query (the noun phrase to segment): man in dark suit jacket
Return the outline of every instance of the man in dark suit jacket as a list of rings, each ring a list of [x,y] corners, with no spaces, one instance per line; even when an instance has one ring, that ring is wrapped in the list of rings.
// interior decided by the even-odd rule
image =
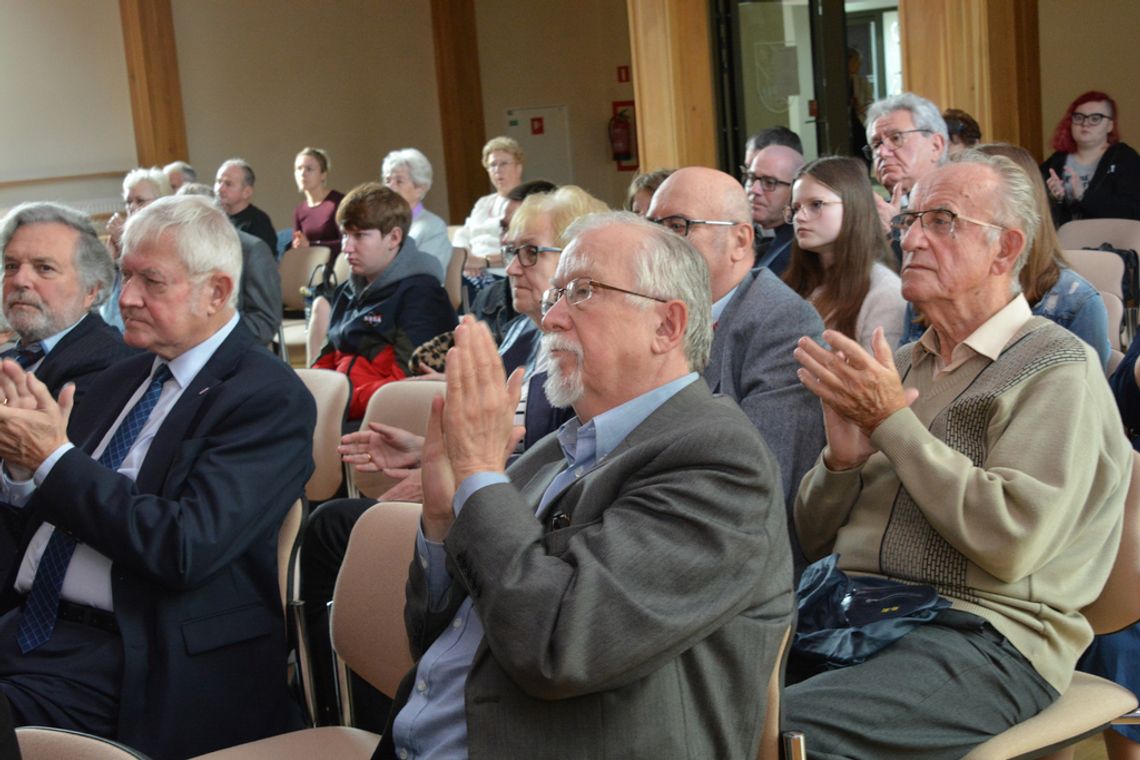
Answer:
[[[655,193],[650,208],[650,219],[717,220],[734,223],[730,225],[687,224],[687,237],[708,262],[716,328],[709,363],[703,374],[712,391],[733,397],[760,432],[779,465],[789,525],[801,478],[814,464],[825,443],[822,409],[817,399],[799,382],[793,352],[800,336],[808,335],[820,340],[824,325],[815,309],[765,268],[751,272],[752,228],[748,223],[748,201],[739,184],[729,175],[711,169],[692,167],[675,171]],[[788,530],[798,577],[805,563],[794,531]]]
[[[0,223],[0,248],[4,260],[3,313],[20,338],[16,350],[8,352],[41,380],[55,397],[67,381],[77,384],[76,399],[81,398],[97,374],[111,364],[135,352],[125,345],[119,332],[104,322],[96,310],[108,298],[115,271],[111,257],[88,218],[76,210],[53,203],[30,203],[17,206]]]
[[[775,465],[755,430],[731,401],[713,398],[699,376],[711,343],[706,265],[690,244],[629,213],[590,216],[572,228],[544,308],[544,340],[551,351],[547,395],[557,405],[573,405],[577,417],[503,470],[522,373],[507,383],[487,328],[470,320],[458,328],[447,370],[447,400],[436,398],[424,450],[424,515],[408,585],[406,626],[419,662],[400,687],[393,716],[375,756],[385,758],[440,751],[448,756],[554,758],[608,756],[750,757],[757,751],[766,703],[765,684],[792,616],[791,568]]]
[[[202,198],[163,198],[131,217],[124,234],[122,309],[127,344],[149,352],[118,364],[93,383],[90,400],[75,409],[67,426],[74,393],[66,387],[57,402],[12,362],[4,362],[0,387],[7,401],[0,409],[0,453],[6,462],[3,484],[8,500],[22,506],[26,522],[21,563],[0,601],[0,690],[10,699],[17,722],[54,725],[113,737],[157,757],[186,757],[288,729],[291,705],[285,680],[285,642],[276,568],[276,538],[281,522],[312,470],[311,435],[316,418],[313,401],[295,375],[257,344],[234,310],[241,255],[236,235],[221,211]],[[73,546],[51,601],[52,553],[57,542]],[[192,231],[199,248],[190,263],[178,243]]]

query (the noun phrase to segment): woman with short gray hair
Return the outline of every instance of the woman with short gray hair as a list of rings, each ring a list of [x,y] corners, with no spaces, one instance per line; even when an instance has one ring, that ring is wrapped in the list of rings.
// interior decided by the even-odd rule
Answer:
[[[384,184],[405,199],[412,211],[412,222],[408,234],[416,243],[420,251],[431,255],[440,261],[442,271],[446,271],[451,258],[451,245],[444,220],[424,207],[423,200],[432,185],[433,173],[431,164],[422,152],[414,148],[405,148],[392,151],[383,158],[381,176]]]

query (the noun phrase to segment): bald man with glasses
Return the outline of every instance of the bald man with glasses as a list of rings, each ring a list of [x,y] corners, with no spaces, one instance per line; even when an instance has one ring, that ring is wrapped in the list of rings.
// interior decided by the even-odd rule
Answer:
[[[648,212],[649,218],[688,240],[701,253],[709,268],[715,330],[710,361],[703,375],[711,390],[734,398],[762,436],[778,462],[789,520],[801,477],[811,468],[824,444],[823,420],[819,402],[798,382],[793,354],[797,338],[806,334],[818,339],[824,327],[816,310],[765,267],[752,269],[753,237],[749,200],[739,183],[723,172],[701,167],[687,167],[674,172],[655,192]],[[805,563],[794,534],[790,534],[796,578]],[[771,146],[762,150],[753,165],[758,165],[767,151],[784,146]]]

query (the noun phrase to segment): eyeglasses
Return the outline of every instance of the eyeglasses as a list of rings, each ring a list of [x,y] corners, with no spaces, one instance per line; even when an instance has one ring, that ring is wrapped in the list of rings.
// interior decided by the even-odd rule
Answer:
[[[652,300],[662,303],[667,303],[666,299],[661,298],[628,290],[596,281],[588,278],[575,278],[567,283],[565,287],[554,287],[546,290],[543,294],[541,302],[541,314],[545,317],[550,310],[565,296],[569,304],[574,305],[580,304],[591,298],[595,289],[603,289]]]
[[[785,207],[784,212],[785,223],[792,224],[796,218],[802,214],[803,220],[810,221],[819,218],[825,206],[832,205],[843,205],[843,201],[826,201],[818,199],[814,199],[802,204],[795,204]]]
[[[889,144],[894,151],[902,148],[906,141],[906,135],[913,133],[933,134],[932,130],[926,129],[911,129],[898,131],[887,134],[884,139],[876,137],[871,140],[869,144],[862,149],[865,156],[868,160],[872,160],[885,142]]]
[[[739,166],[743,183],[746,188],[757,183],[762,187],[765,192],[770,192],[774,191],[780,186],[786,186],[790,187],[792,183],[778,179],[778,178],[765,175],[754,175],[747,167]]]
[[[507,167],[517,163],[511,159],[506,161],[493,161],[486,164],[485,166],[488,171],[493,171],[499,168]]]
[[[738,222],[719,220],[704,220],[688,219],[682,216],[675,215],[665,217],[650,219],[649,221],[658,224],[683,237],[687,237],[692,225],[730,226],[734,226],[742,222]]]
[[[915,221],[919,221],[924,231],[934,236],[943,237],[955,235],[957,221],[961,220],[985,227],[1004,230],[1006,227],[968,217],[943,208],[936,208],[923,211],[908,211],[895,216],[891,221],[891,230],[900,233],[900,237],[907,233]]]
[[[1087,123],[1093,126],[1099,125],[1103,120],[1113,118],[1109,115],[1098,112],[1087,114],[1076,112],[1071,115],[1072,124],[1081,125]]]
[[[537,246],[529,244],[519,246],[505,245],[501,246],[501,252],[504,258],[504,263],[508,266],[517,256],[522,267],[530,267],[536,264],[541,253],[552,252],[558,253],[562,252],[562,248],[542,246]]]

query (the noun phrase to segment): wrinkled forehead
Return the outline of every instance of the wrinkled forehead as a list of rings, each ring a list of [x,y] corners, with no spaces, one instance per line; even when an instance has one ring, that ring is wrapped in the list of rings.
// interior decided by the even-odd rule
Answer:
[[[965,163],[950,163],[935,169],[917,182],[911,195],[910,206],[911,210],[925,210],[933,208],[945,208],[972,216],[992,206],[998,182],[993,170],[981,164]]]
[[[895,132],[908,130],[916,128],[913,115],[909,110],[903,109],[899,109],[888,113],[875,120],[872,124],[872,134],[879,136]]]
[[[612,284],[631,282],[637,258],[640,254],[643,232],[628,225],[613,224],[605,227],[588,230],[578,235],[565,247],[552,281],[560,286],[577,277],[587,277]]]

